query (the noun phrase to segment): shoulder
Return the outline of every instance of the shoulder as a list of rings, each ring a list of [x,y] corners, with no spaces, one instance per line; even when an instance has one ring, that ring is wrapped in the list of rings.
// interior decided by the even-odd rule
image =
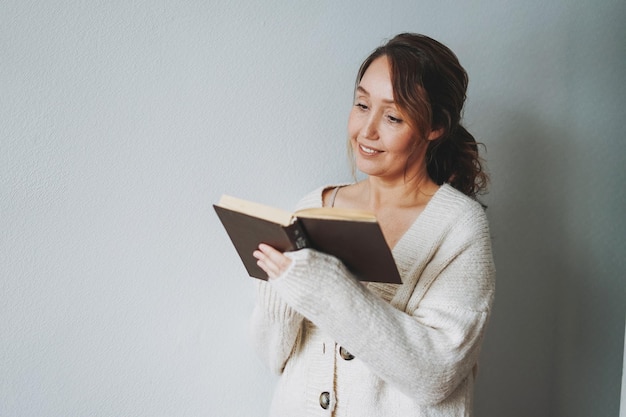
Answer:
[[[485,209],[478,201],[466,195],[447,184],[443,184],[431,200],[428,208],[434,212],[438,217],[447,217],[451,221],[460,221],[461,218],[470,217],[486,218]]]
[[[421,232],[431,236],[441,242],[452,240],[461,244],[483,239],[489,237],[489,229],[487,217],[484,208],[479,202],[448,185],[444,184],[439,189],[420,216]]]
[[[321,186],[309,192],[302,197],[299,201],[296,206],[296,210],[301,210],[301,209],[321,207],[323,206],[323,200],[325,191],[331,190],[337,187],[348,185],[345,183],[341,183],[339,184],[332,184]]]
[[[474,208],[478,208],[482,209],[481,204],[476,200],[464,194],[450,185],[445,183],[441,185],[435,196],[439,203],[445,205],[445,204],[456,207],[463,207],[467,209]]]

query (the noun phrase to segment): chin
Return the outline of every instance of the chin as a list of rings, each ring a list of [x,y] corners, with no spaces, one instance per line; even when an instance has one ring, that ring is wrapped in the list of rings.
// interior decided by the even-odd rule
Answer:
[[[382,174],[382,172],[379,167],[373,166],[375,165],[371,163],[367,163],[370,161],[365,161],[359,160],[358,156],[355,164],[358,171],[369,176],[377,176]]]

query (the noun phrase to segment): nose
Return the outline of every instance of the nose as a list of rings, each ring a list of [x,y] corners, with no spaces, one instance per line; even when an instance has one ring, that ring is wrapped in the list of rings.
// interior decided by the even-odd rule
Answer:
[[[378,118],[375,114],[371,114],[365,121],[365,123],[362,128],[361,132],[363,137],[371,140],[378,139]]]

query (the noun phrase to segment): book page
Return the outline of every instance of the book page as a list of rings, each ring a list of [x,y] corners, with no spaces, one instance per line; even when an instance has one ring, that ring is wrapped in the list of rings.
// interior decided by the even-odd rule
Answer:
[[[241,199],[227,195],[223,195],[219,201],[218,206],[242,213],[255,217],[261,218],[266,220],[286,226],[290,225],[295,220],[293,214],[281,209],[262,204]]]
[[[326,207],[322,207],[318,208],[312,208],[300,210],[294,213],[297,217],[308,218],[328,219],[333,220],[347,220],[352,221],[373,222],[377,222],[375,215],[370,212],[360,210]]]

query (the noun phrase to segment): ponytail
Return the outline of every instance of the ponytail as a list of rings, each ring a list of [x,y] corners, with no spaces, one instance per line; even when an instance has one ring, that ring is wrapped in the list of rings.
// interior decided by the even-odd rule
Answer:
[[[454,188],[471,197],[475,198],[486,190],[488,183],[488,176],[483,169],[483,162],[479,155],[478,147],[484,145],[477,143],[475,139],[462,125],[458,124],[452,131],[433,141],[429,145],[426,155],[427,170],[431,179],[438,184],[448,183]]]

